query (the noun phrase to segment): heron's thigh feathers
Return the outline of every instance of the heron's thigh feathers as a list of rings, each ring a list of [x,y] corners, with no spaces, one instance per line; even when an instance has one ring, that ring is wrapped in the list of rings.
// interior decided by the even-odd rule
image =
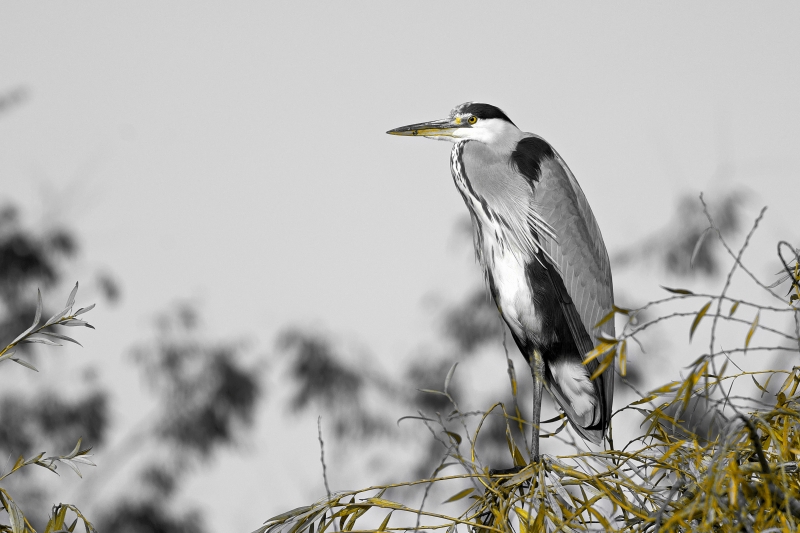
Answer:
[[[560,360],[551,364],[549,368],[555,382],[579,419],[575,421],[586,427],[590,425],[595,417],[595,410],[597,406],[597,399],[594,385],[591,381],[586,367],[577,361],[569,360]]]

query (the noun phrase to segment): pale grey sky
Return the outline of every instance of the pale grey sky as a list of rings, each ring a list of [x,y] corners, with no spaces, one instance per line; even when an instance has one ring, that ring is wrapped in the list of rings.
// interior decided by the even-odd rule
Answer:
[[[30,99],[0,119],[0,172],[4,199],[14,199],[34,224],[68,224],[81,236],[85,259],[73,275],[79,279],[104,266],[122,281],[124,297],[120,307],[93,311],[97,331],[83,336],[85,350],[66,348],[41,369],[50,375],[91,362],[119,392],[118,416],[138,420],[143,392],[123,352],[148,331],[152,315],[180,298],[199,299],[212,337],[248,337],[261,352],[271,350],[274,333],[285,324],[316,324],[380,353],[386,367],[431,334],[431,314],[421,311],[424,294],[456,299],[478,280],[478,271],[454,243],[453,223],[466,212],[449,176],[447,144],[384,135],[392,127],[443,116],[463,100],[485,101],[501,107],[520,127],[548,138],[569,164],[587,194],[612,252],[668,222],[680,190],[718,192],[738,184],[752,190],[750,211],[770,205],[765,232],[796,241],[796,200],[800,186],[800,4],[789,2],[631,2],[594,3],[364,2],[143,2],[1,3],[0,13],[0,91],[27,86]],[[259,417],[258,443],[199,474],[185,500],[216,505],[206,513],[217,531],[249,531],[271,515],[322,494],[316,461],[316,417],[310,414],[292,422],[275,409],[280,394],[270,390],[270,401]],[[350,478],[355,484],[369,481],[363,473]],[[617,287],[632,287],[617,275]]]

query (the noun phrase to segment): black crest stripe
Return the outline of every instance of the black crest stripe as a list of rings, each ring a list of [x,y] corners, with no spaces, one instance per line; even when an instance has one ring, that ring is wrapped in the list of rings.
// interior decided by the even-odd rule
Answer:
[[[521,174],[529,179],[533,182],[538,182],[541,175],[541,164],[544,159],[554,158],[555,154],[551,146],[545,141],[537,137],[526,137],[519,142],[511,157],[513,163]]]

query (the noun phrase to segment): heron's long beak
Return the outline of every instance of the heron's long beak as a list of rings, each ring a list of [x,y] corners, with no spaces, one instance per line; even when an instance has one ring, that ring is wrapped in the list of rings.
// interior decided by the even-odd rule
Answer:
[[[454,119],[448,118],[404,126],[387,131],[387,133],[392,135],[409,136],[438,137],[453,137],[456,130],[463,127],[469,126],[458,117]]]

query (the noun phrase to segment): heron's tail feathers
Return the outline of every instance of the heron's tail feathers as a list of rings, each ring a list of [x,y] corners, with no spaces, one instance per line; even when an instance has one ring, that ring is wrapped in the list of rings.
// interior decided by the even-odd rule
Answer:
[[[577,361],[561,360],[549,366],[548,390],[564,411],[575,430],[584,438],[595,444],[600,444],[604,435],[608,422],[604,420],[604,416],[601,399],[596,386],[590,379],[587,368]]]

